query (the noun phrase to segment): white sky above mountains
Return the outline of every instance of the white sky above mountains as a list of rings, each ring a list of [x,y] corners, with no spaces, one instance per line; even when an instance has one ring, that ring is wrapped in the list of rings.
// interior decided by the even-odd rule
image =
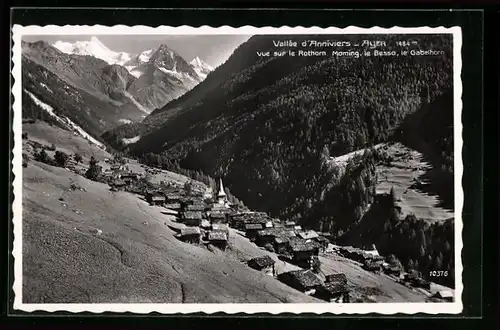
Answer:
[[[161,44],[165,44],[180,55],[189,62],[197,56],[202,60],[213,67],[217,67],[225,61],[240,44],[248,40],[251,37],[247,35],[95,35],[106,47],[115,52],[125,52],[134,55],[149,49],[156,48]],[[32,42],[42,40],[52,44],[57,41],[71,42],[80,41],[88,41],[93,35],[39,35],[37,36],[23,36],[23,41]]]

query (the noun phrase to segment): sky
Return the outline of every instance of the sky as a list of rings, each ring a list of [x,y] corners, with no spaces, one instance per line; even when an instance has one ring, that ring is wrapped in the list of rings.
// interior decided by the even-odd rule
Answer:
[[[165,44],[176,52],[189,62],[197,56],[211,66],[216,67],[224,62],[232,53],[237,46],[248,40],[250,36],[246,35],[96,35],[97,38],[112,51],[121,52],[126,52],[134,55],[146,50],[154,48],[161,44]],[[24,41],[32,42],[42,40],[52,44],[58,40],[68,42],[83,41],[90,40],[91,35],[37,35],[35,36],[22,36]]]

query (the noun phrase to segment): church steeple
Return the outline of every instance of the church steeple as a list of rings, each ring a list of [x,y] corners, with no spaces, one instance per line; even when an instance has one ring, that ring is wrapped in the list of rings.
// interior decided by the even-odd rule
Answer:
[[[218,197],[226,197],[226,194],[223,186],[222,179],[220,179],[220,183],[219,188]]]

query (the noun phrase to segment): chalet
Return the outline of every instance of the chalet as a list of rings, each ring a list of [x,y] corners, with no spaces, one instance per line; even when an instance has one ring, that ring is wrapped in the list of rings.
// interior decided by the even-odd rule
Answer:
[[[182,219],[187,226],[200,226],[203,217],[201,212],[189,211],[184,211],[182,215]]]
[[[181,207],[180,203],[168,203],[164,205],[165,208],[177,211],[181,209]]]
[[[311,230],[308,231],[300,232],[297,233],[297,236],[305,240],[311,239],[315,239],[319,237],[319,236],[315,231]]]
[[[165,193],[165,197],[167,202],[170,203],[181,203],[182,197],[180,194],[174,193]]]
[[[287,228],[291,228],[293,229],[296,225],[297,224],[293,221],[286,221],[285,223],[285,227]]]
[[[316,291],[322,284],[319,278],[313,273],[309,270],[297,270],[279,274],[278,278],[281,282],[286,284],[293,288],[294,288],[309,295],[315,294]]]
[[[286,254],[288,253],[289,237],[285,236],[279,236],[274,238],[274,246],[273,246],[276,253],[281,254]]]
[[[289,241],[289,252],[292,256],[292,261],[297,265],[303,268],[311,268],[311,261],[314,256],[318,256],[319,252],[319,248],[318,244],[312,241],[308,241],[298,238],[292,239],[292,237]]]
[[[222,250],[225,250],[227,246],[228,240],[228,234],[222,231],[213,231],[208,234],[208,240],[210,244],[219,248]]]
[[[226,221],[226,214],[222,212],[210,212],[209,217],[210,221],[213,223],[225,223]]]
[[[163,205],[165,202],[165,198],[163,195],[159,194],[149,194],[146,196],[146,200],[151,204],[149,205]]]
[[[223,233],[229,234],[229,227],[225,224],[211,224],[211,227],[212,231],[217,232],[215,231],[221,232],[225,232]]]
[[[266,245],[267,244],[274,244],[274,239],[279,236],[284,236],[291,237],[296,235],[293,231],[287,230],[284,228],[268,228],[257,232],[256,241],[257,245],[262,246]]]
[[[297,232],[301,232],[303,230],[301,226],[299,225],[295,225],[293,229]]]
[[[196,204],[186,205],[187,206],[183,209],[186,211],[203,212],[205,212],[206,206],[205,204],[199,203],[194,203]]]
[[[254,258],[249,261],[248,262],[248,266],[256,270],[261,271],[268,275],[273,276],[277,275],[276,274],[275,267],[275,262],[270,256],[266,255],[267,256],[258,257]]]
[[[318,288],[316,292],[316,297],[323,300],[330,302],[345,303],[349,303],[349,295],[350,291],[347,284],[347,278],[345,274],[341,273],[335,274],[327,275],[324,285]]]
[[[196,244],[200,243],[201,235],[201,231],[199,227],[189,227],[181,229],[181,233],[180,236],[183,241]]]
[[[271,220],[267,220],[265,224],[265,228],[270,228],[274,227],[274,225],[272,221]]]
[[[256,224],[249,223],[245,224],[245,236],[251,240],[255,240],[256,237],[258,232],[259,231],[263,229],[261,224]]]
[[[453,302],[454,298],[454,294],[452,290],[442,290],[435,293],[434,297],[444,300],[448,302]]]
[[[319,236],[314,239],[320,246],[320,250],[324,252],[327,249],[330,242],[328,238],[324,237],[325,236],[317,235]]]

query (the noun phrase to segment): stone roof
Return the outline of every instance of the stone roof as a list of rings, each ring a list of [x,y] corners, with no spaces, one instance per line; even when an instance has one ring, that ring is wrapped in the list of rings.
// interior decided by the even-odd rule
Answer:
[[[347,278],[345,274],[343,273],[337,273],[333,274],[330,274],[325,276],[325,282],[328,283],[342,283],[347,284]]]
[[[318,248],[318,245],[314,242],[301,239],[291,239],[289,242],[291,250],[294,252],[306,252],[313,251]]]
[[[183,218],[186,219],[202,219],[202,213],[198,211],[187,211],[183,213]]]
[[[300,238],[305,239],[314,239],[318,237],[319,236],[315,231],[311,230],[303,232],[300,232],[297,234]]]
[[[346,284],[338,282],[328,282],[330,283],[325,283],[322,287],[325,291],[332,295],[338,294],[345,293],[350,291]]]
[[[249,265],[253,264],[261,268],[261,269],[267,267],[271,266],[275,264],[275,262],[270,256],[266,255],[265,256],[257,257],[256,257],[252,259],[248,262]]]
[[[210,218],[219,219],[225,219],[226,216],[225,213],[221,212],[211,212],[210,214]]]
[[[152,198],[153,201],[161,201],[165,200],[165,197],[162,195],[153,195]]]
[[[303,288],[309,288],[319,286],[323,285],[322,284],[319,278],[309,270],[295,270],[289,272],[280,274],[280,277],[284,278],[289,277],[296,280]]]
[[[262,230],[263,228],[261,224],[250,223],[246,223],[248,224],[245,224],[245,230]]]
[[[186,211],[204,211],[206,206],[204,204],[200,204],[196,203],[198,204],[187,205],[186,207]]]
[[[225,224],[212,224],[212,230],[215,231],[220,231],[227,232],[229,231],[229,227]]]
[[[227,241],[228,238],[226,233],[222,231],[213,231],[209,233],[208,238],[209,241]]]
[[[181,236],[194,235],[201,235],[201,231],[199,227],[186,227],[181,229]]]

